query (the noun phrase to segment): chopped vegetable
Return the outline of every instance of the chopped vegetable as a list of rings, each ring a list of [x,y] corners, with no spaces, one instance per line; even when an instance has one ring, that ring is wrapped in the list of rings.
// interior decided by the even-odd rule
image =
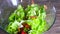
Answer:
[[[20,22],[24,17],[24,11],[22,6],[20,4],[17,9],[18,10],[13,11],[15,12],[11,14],[9,18],[10,23],[9,24],[7,28],[6,29],[8,33],[13,34],[15,33],[13,32],[16,32],[18,28],[18,25]]]
[[[28,11],[27,16],[28,18],[27,22],[31,26],[31,32],[29,31],[30,32],[29,34],[38,34],[40,32],[42,33],[46,31],[48,28],[45,18],[46,18],[46,12],[45,12],[44,6],[40,6],[40,7],[33,4],[33,5],[31,5],[31,7],[32,9],[31,9]],[[37,16],[37,17],[34,17],[34,16]],[[30,20],[29,22],[28,20]],[[37,8],[39,8],[37,9]],[[32,7],[33,7],[33,8]],[[35,8],[36,7],[36,8]],[[32,16],[32,17],[31,16]],[[31,17],[31,18],[30,18]],[[32,17],[33,17],[33,18]],[[45,28],[46,27],[46,28]]]
[[[49,9],[48,8],[45,4],[44,7],[45,9]]]
[[[28,34],[25,32],[23,30],[21,34]]]
[[[20,21],[24,18],[25,14],[24,16],[24,11],[22,6],[20,4],[18,7],[14,12],[14,13],[11,14],[9,18],[9,21],[16,21],[14,20]]]
[[[14,13],[11,14],[9,18],[10,23],[9,24],[6,29],[6,30],[9,34],[41,34],[47,30],[48,29],[48,25],[45,19],[46,17],[45,7],[44,9],[45,6],[44,5],[40,6],[36,4],[31,4],[33,5],[28,5],[26,9],[22,9],[24,8],[20,5],[18,7],[14,12]],[[24,19],[25,18],[27,19]],[[23,20],[23,21],[22,22],[22,20]],[[16,33],[16,32],[17,32],[18,33]]]

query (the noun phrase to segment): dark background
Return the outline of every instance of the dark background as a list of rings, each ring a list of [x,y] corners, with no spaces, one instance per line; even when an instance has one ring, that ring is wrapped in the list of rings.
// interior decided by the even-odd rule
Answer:
[[[44,34],[60,34],[60,0],[44,0],[42,1],[47,1],[48,2],[49,1],[55,6],[56,10],[56,19],[55,23],[49,31]],[[0,34],[7,34],[3,32],[1,28],[0,30]]]

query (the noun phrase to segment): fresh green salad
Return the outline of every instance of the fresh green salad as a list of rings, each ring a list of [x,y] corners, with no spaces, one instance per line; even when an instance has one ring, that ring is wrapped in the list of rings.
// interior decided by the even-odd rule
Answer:
[[[13,12],[15,13],[12,13],[9,17],[9,23],[7,27],[6,26],[6,31],[10,34],[41,34],[46,31],[48,30],[48,25],[45,19],[46,17],[46,12],[44,6],[45,5],[40,5],[42,6],[35,4],[31,4],[33,5],[28,5],[27,8],[23,9],[25,8],[21,5],[18,5],[17,9]]]

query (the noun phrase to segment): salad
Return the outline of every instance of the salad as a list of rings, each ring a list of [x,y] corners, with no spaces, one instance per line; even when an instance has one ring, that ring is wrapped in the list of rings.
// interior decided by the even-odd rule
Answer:
[[[25,8],[21,5],[18,5],[17,9],[13,12],[15,13],[12,13],[9,17],[9,23],[7,27],[6,26],[6,31],[10,34],[41,34],[47,30],[48,29],[48,25],[45,19],[46,17],[46,12],[44,6],[45,5],[40,5],[42,6],[35,4],[31,4],[33,5],[28,5],[26,9],[23,9]]]

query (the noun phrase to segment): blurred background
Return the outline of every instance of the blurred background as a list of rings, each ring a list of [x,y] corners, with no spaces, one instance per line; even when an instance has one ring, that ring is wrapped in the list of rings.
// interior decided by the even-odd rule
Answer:
[[[55,6],[56,10],[56,19],[55,23],[50,30],[45,33],[46,34],[60,34],[60,0],[41,0],[43,1],[50,2]],[[7,34],[3,32],[1,28],[0,30],[0,34]],[[3,0],[0,0],[1,3]],[[7,0],[3,1],[5,2]],[[0,6],[1,6],[1,5],[0,4]]]

